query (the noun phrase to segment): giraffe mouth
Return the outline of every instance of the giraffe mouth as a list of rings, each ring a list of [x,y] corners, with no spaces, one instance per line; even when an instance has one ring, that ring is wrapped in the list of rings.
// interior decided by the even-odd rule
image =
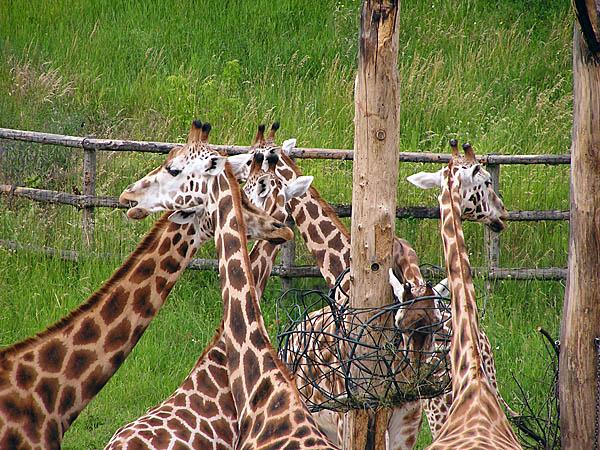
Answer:
[[[143,219],[149,215],[149,211],[145,209],[137,207],[132,207],[127,210],[127,214],[128,218],[135,220],[139,220]]]
[[[272,239],[269,239],[268,242],[275,245],[279,245],[284,243],[288,240],[281,238],[276,238]]]
[[[294,233],[291,228],[279,223],[275,224],[276,228],[275,235],[269,242],[280,244],[294,239]]]

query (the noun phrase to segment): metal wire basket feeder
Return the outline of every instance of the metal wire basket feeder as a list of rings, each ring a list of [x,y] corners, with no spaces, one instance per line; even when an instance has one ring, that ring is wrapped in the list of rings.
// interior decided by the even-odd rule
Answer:
[[[450,306],[447,299],[438,295],[415,297],[408,301],[399,301],[380,308],[352,308],[348,306],[348,297],[339,287],[341,276],[336,285],[328,294],[317,290],[305,291],[293,289],[283,294],[277,304],[277,313],[280,326],[277,337],[280,356],[294,374],[298,388],[311,412],[325,409],[340,412],[344,412],[352,409],[388,407],[420,398],[430,398],[441,394],[449,388],[450,379],[448,354],[450,338]],[[289,297],[294,296],[293,306],[289,308]],[[417,320],[404,320],[409,316]]]

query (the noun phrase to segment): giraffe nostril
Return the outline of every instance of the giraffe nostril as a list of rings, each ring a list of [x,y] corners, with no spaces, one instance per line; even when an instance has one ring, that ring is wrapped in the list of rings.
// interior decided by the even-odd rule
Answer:
[[[495,232],[498,233],[502,232],[504,230],[505,226],[501,221],[497,220],[492,222],[489,225],[490,229]]]

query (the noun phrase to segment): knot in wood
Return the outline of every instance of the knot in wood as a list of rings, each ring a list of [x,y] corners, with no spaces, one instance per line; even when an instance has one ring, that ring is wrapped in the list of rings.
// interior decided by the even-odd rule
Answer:
[[[386,134],[385,130],[381,129],[378,129],[376,133],[376,138],[381,141],[382,141],[386,138]]]
[[[377,272],[379,270],[380,266],[378,263],[375,263],[371,264],[371,269],[373,272]]]

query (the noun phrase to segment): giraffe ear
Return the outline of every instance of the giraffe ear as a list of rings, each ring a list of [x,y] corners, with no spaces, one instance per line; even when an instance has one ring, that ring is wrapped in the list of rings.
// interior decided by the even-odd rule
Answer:
[[[438,171],[433,173],[425,172],[420,172],[407,177],[407,180],[412,184],[422,189],[430,189],[436,187],[441,187],[442,177],[442,168]]]
[[[250,153],[243,154],[235,155],[229,157],[227,159],[231,166],[233,173],[237,180],[241,182],[246,181],[249,173],[249,169],[251,164],[253,155]]]
[[[396,301],[401,302],[403,301],[404,293],[404,287],[396,277],[393,272],[392,268],[390,268],[389,271],[389,282],[392,288]]]
[[[286,202],[295,197],[301,196],[307,192],[314,178],[313,176],[300,176],[287,186],[285,187],[284,192],[285,203]]]
[[[441,297],[448,298],[450,298],[450,292],[448,286],[448,278],[446,278],[442,280],[432,288],[435,294]]]
[[[294,137],[283,142],[282,147],[283,152],[287,155],[295,148],[296,144],[296,140]]]
[[[206,166],[205,173],[211,176],[216,176],[223,172],[225,165],[227,161],[227,157],[222,156],[218,155],[214,155],[209,158],[206,162]]]
[[[480,164],[476,164],[471,167],[465,170],[463,174],[462,179],[465,183],[466,184],[470,185],[474,183],[474,180],[477,175],[477,174],[481,172],[482,168]]]
[[[257,192],[256,193],[259,198],[263,198],[267,196],[271,191],[269,188],[270,186],[269,181],[270,175],[266,174],[261,176],[257,179],[256,186],[255,188]]]
[[[196,221],[199,215],[205,214],[205,208],[202,206],[198,206],[193,208],[173,212],[167,219],[172,222],[180,225],[190,223]]]

